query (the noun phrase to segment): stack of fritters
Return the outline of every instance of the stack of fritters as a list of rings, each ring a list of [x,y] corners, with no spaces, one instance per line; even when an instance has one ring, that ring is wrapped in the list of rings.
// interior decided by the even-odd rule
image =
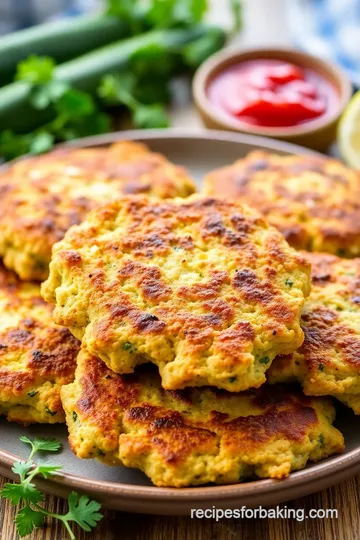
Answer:
[[[40,297],[40,284],[35,281],[47,277],[52,246],[56,240],[60,240],[71,225],[81,222],[89,210],[98,204],[109,201],[123,193],[145,192],[154,197],[186,196],[194,191],[194,183],[184,170],[169,163],[163,156],[150,152],[144,145],[130,142],[121,142],[108,148],[96,149],[72,149],[53,152],[44,156],[18,161],[0,176],[1,203],[0,208],[0,252],[7,267],[16,271],[21,278],[33,281],[21,282],[15,273],[0,266],[0,414],[6,415],[9,420],[27,424],[35,422],[51,423],[64,422],[65,418],[60,399],[60,387],[73,381],[76,364],[76,358],[80,344],[66,328],[56,325],[52,319],[53,308]]]
[[[107,149],[72,150],[17,163],[0,181],[5,202],[0,213],[0,249],[6,265],[28,279],[47,278],[51,247],[55,241],[48,280],[41,286],[44,299],[54,306],[53,321],[46,326],[46,332],[63,332],[64,340],[56,347],[39,342],[43,334],[35,323],[22,364],[35,375],[15,403],[5,396],[0,409],[17,421],[48,421],[62,420],[62,408],[57,409],[59,416],[50,416],[55,409],[46,400],[48,385],[61,396],[73,450],[80,458],[96,458],[108,464],[121,464],[142,469],[156,485],[178,487],[210,483],[235,483],[253,477],[285,478],[292,471],[344,449],[343,435],[332,425],[336,413],[329,394],[360,413],[360,284],[360,261],[318,253],[298,252],[286,242],[284,235],[295,248],[336,253],[349,257],[360,254],[360,175],[331,160],[303,157],[284,157],[256,152],[228,167],[209,174],[205,181],[205,195],[191,195],[195,186],[185,171],[136,143],[120,143]],[[21,373],[11,354],[7,359],[8,369]],[[79,339],[82,343],[74,379],[74,365]],[[28,178],[29,188],[17,179],[19,174]],[[16,332],[28,324],[15,319]],[[25,405],[27,418],[17,411]],[[313,287],[310,293],[311,262]],[[302,383],[302,389],[288,382]]]
[[[42,289],[45,299],[56,304],[54,315],[55,321],[68,327],[82,342],[84,350],[79,356],[75,382],[63,388],[62,395],[72,447],[77,455],[84,458],[95,457],[108,463],[121,463],[142,469],[156,485],[185,486],[210,482],[233,483],[253,476],[281,478],[304,466],[308,460],[318,460],[343,449],[343,436],[332,425],[335,410],[328,399],[308,398],[292,388],[267,386],[265,374],[276,355],[294,352],[303,342],[300,316],[310,283],[310,263],[288,245],[283,236],[256,212],[239,204],[201,196],[154,202],[143,196],[123,198],[92,212],[80,226],[72,228],[54,248],[49,277]],[[152,371],[144,363],[156,364]]]

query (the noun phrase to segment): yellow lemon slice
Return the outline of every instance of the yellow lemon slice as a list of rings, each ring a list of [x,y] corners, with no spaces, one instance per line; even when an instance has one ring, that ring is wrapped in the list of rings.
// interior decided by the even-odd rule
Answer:
[[[360,91],[357,91],[350,101],[340,121],[338,129],[338,140],[340,151],[345,162],[350,166],[357,169],[360,169]]]

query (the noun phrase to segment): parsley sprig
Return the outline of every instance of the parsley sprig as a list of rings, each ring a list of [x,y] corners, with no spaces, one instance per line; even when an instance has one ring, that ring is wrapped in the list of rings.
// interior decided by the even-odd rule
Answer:
[[[19,483],[6,483],[1,491],[0,496],[8,500],[13,505],[23,504],[16,516],[15,521],[18,534],[22,537],[31,533],[34,529],[43,525],[46,517],[60,520],[65,527],[71,540],[75,540],[75,536],[71,529],[70,522],[75,522],[84,530],[88,532],[104,517],[99,511],[101,506],[98,502],[90,500],[88,496],[78,494],[73,491],[69,496],[68,501],[69,511],[63,515],[50,512],[40,505],[44,500],[43,494],[38,490],[33,482],[34,478],[39,475],[44,478],[48,478],[56,474],[62,467],[53,463],[39,464],[34,462],[35,455],[39,452],[56,452],[61,448],[61,444],[54,439],[37,438],[32,440],[23,435],[20,440],[31,447],[30,455],[26,461],[16,461],[12,469],[13,473],[19,476]]]
[[[62,65],[61,76],[53,58],[30,56],[17,65],[16,80],[25,91],[24,104],[20,98],[9,104],[15,108],[14,102],[24,107],[28,114],[20,115],[30,119],[29,128],[25,120],[22,128],[11,122],[12,115],[0,130],[0,158],[10,160],[27,153],[38,154],[48,151],[57,143],[87,136],[102,134],[112,130],[112,109],[120,107],[129,111],[133,125],[138,128],[165,128],[170,122],[167,107],[171,99],[171,93],[174,77],[184,73],[190,74],[210,55],[224,45],[226,33],[217,27],[204,27],[198,38],[191,37],[192,31],[205,17],[208,6],[208,0],[114,0],[105,0],[105,12],[126,22],[130,29],[132,43],[137,43],[135,35],[148,34],[148,30],[169,31],[168,36],[153,43],[140,41],[129,53],[129,40],[124,41],[124,54],[118,68],[114,68],[107,72],[99,67],[95,50],[90,63],[80,57],[78,61],[80,77],[74,81],[66,62]],[[242,0],[228,0],[232,12],[233,30],[237,31],[241,25],[241,12]],[[170,38],[171,32],[178,29],[189,30],[189,42],[176,47]],[[113,55],[113,48],[122,46],[121,42],[109,46],[107,54]],[[93,81],[89,86],[87,80]]]

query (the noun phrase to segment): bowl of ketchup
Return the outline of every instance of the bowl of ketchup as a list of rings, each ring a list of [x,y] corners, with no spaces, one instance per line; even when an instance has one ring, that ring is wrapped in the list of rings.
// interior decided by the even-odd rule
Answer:
[[[319,150],[326,150],[336,137],[337,123],[352,94],[352,85],[339,68],[314,56],[294,50],[274,49],[258,49],[238,52],[230,49],[213,55],[200,67],[194,77],[193,88],[194,100],[206,127],[237,131],[271,137],[298,143]]]

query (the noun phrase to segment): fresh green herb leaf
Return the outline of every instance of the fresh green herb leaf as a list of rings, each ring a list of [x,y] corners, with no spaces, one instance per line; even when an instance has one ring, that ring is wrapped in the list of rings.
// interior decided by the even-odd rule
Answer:
[[[45,478],[52,476],[62,469],[62,466],[57,465],[53,464],[46,464],[44,465],[38,465],[37,470],[37,474],[40,474]]]
[[[83,530],[89,532],[103,517],[99,511],[101,507],[99,503],[90,500],[89,497],[72,492],[68,499],[69,511],[63,515],[53,513],[42,507],[39,503],[43,502],[43,495],[32,482],[33,478],[38,475],[48,478],[56,473],[63,467],[49,463],[42,465],[37,465],[32,458],[39,451],[47,451],[54,452],[60,449],[61,444],[54,439],[30,439],[26,436],[22,436],[20,440],[31,447],[31,452],[28,461],[16,461],[12,470],[20,479],[18,484],[7,483],[1,491],[0,496],[8,500],[11,504],[16,505],[23,502],[23,506],[18,512],[15,519],[17,529],[19,536],[25,536],[31,533],[35,528],[43,525],[45,516],[60,520],[64,525],[71,540],[76,540],[69,523],[74,520]]]
[[[95,104],[91,96],[88,94],[79,90],[74,89],[70,89],[63,93],[55,104],[56,109],[59,114],[71,119],[72,119],[92,114],[95,110]]]
[[[70,89],[70,85],[67,82],[54,79],[45,84],[34,86],[31,92],[30,96],[30,100],[32,105],[35,109],[42,110],[46,109],[49,105],[55,103]]]
[[[16,527],[19,535],[21,537],[31,534],[35,528],[43,526],[45,516],[42,512],[35,510],[28,506],[25,506],[19,510],[15,518]]]
[[[134,74],[130,72],[125,72],[116,76],[112,75],[108,75],[104,77],[100,84],[98,91],[99,96],[105,100],[108,104],[115,105],[125,105],[129,108],[135,106],[133,95],[135,87],[136,81]]]
[[[288,278],[285,280],[285,284],[291,288],[292,287],[294,283],[292,279]]]
[[[36,438],[32,440],[25,436],[21,436],[20,439],[23,443],[30,445],[34,454],[39,451],[50,452],[56,452],[61,449],[62,444],[55,439]]]
[[[48,406],[45,406],[45,409],[46,413],[52,416],[55,416],[56,415],[56,411],[52,411]]]
[[[200,22],[203,18],[208,8],[208,4],[207,0],[183,0],[180,2],[176,2],[173,16],[174,20],[185,24],[195,24]]]
[[[150,105],[155,103],[160,104],[169,104],[171,100],[171,91],[168,77],[159,75],[152,79],[146,78],[139,84],[137,86],[134,94],[137,101],[144,105]]]
[[[50,105],[51,101],[51,96],[48,89],[47,85],[39,85],[32,88],[30,95],[30,102],[33,107],[38,110],[44,110]]]
[[[9,500],[11,504],[16,505],[20,503],[21,501],[24,502],[36,504],[43,500],[43,496],[39,490],[30,482],[24,480],[23,483],[18,484],[6,483],[0,493],[2,497]]]
[[[321,363],[319,363],[318,366],[318,370],[322,372],[324,371],[324,365]]]
[[[155,83],[154,76],[160,76],[168,80],[176,70],[178,62],[182,60],[177,51],[171,51],[163,45],[159,44],[153,44],[141,48],[132,54],[130,61],[131,71],[136,77],[138,84],[142,84],[146,80],[150,80]]]
[[[29,149],[30,153],[35,155],[43,153],[51,149],[54,145],[54,135],[48,132],[44,131],[35,134],[31,141]]]
[[[31,398],[36,396],[39,392],[34,390],[33,391],[29,391],[28,394],[29,398],[30,396]]]
[[[138,0],[107,0],[107,14],[117,17],[126,22],[130,25],[133,35],[137,34],[144,30],[144,16],[147,9],[143,2]]]
[[[55,67],[55,63],[53,59],[49,57],[43,57],[32,55],[26,59],[20,62],[17,67],[16,79],[24,81],[34,85],[46,83],[52,79]]]
[[[160,128],[164,128],[169,127],[169,118],[167,113],[165,109],[162,105],[158,104],[152,105],[138,105],[133,114],[133,120],[136,127],[143,129]]]
[[[270,362],[270,358],[267,356],[262,357],[259,361],[259,362],[263,364],[268,364]]]
[[[31,139],[31,135],[21,135],[15,134],[9,130],[4,131],[0,132],[0,154],[4,159],[9,160],[14,159],[20,156],[29,152],[29,148]]]
[[[165,109],[161,104],[146,105],[141,103],[134,97],[136,80],[133,73],[125,72],[117,76],[111,75],[104,77],[98,90],[99,95],[107,102],[113,105],[125,105],[131,112],[133,121],[135,126],[143,129],[150,128],[157,128],[168,127],[169,123],[169,119]]]
[[[19,475],[22,479],[33,467],[33,465],[31,461],[16,461],[13,466],[12,469],[13,473]]]
[[[177,0],[152,0],[150,7],[147,14],[147,17],[151,25],[157,28],[167,28],[173,26],[176,21],[175,16],[175,11]]]
[[[94,114],[82,117],[83,118],[76,119],[72,122],[67,122],[66,127],[59,131],[59,132],[64,140],[70,140],[75,138],[79,138],[91,135],[95,135],[108,132],[110,130],[111,120],[107,114],[103,113],[94,113]]]
[[[236,382],[237,378],[235,375],[234,377],[230,377],[229,379],[229,383],[233,383]]]
[[[72,419],[75,423],[77,420],[78,416],[76,412],[74,411],[72,411]]]
[[[84,530],[88,532],[97,525],[97,522],[101,520],[103,516],[99,511],[102,506],[97,502],[89,499],[89,497],[84,495],[80,497],[76,492],[72,492],[69,497],[68,501],[69,507],[69,512],[63,517],[68,521],[74,521]]]

